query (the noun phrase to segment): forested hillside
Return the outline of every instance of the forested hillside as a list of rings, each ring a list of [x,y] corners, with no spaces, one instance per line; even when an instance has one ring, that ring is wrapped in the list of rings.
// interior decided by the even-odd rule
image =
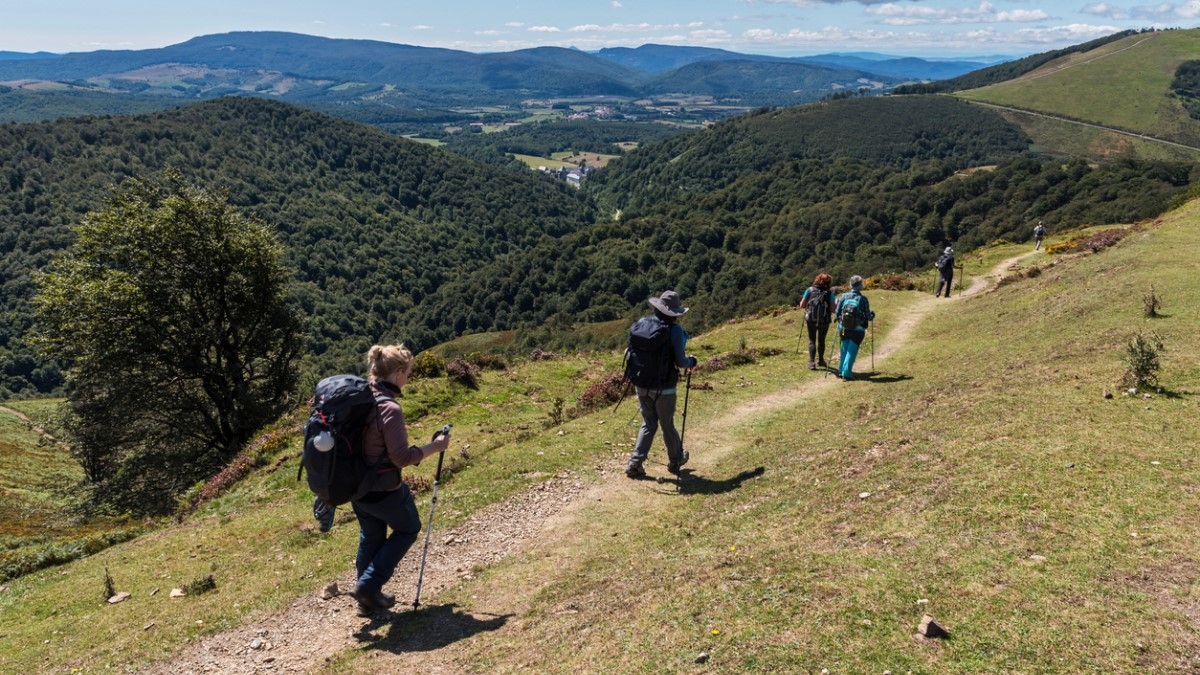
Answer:
[[[593,176],[588,189],[609,215],[596,225],[485,266],[470,275],[452,280],[403,317],[405,333],[425,344],[450,338],[463,328],[492,320],[496,328],[608,320],[642,311],[646,296],[673,287],[690,300],[689,326],[698,329],[766,307],[795,303],[816,272],[829,271],[842,283],[850,275],[926,269],[946,244],[966,251],[999,238],[1026,240],[1033,221],[1045,220],[1055,231],[1090,223],[1127,222],[1158,215],[1192,180],[1193,165],[1123,161],[1103,165],[1038,158],[1026,153],[1028,142],[1019,129],[988,110],[945,97],[893,97],[837,101],[783,110],[766,110],[637,150]],[[548,329],[538,337],[552,340]]]
[[[20,339],[30,326],[29,301],[34,291],[32,274],[72,240],[70,226],[101,205],[110,187],[126,177],[152,175],[171,165],[187,180],[210,189],[228,189],[232,204],[277,226],[296,276],[294,298],[310,318],[310,350],[320,370],[357,368],[365,347],[389,333],[407,311],[446,281],[491,261],[592,223],[592,211],[572,190],[531,172],[503,171],[471,162],[445,151],[398,138],[373,129],[283,104],[254,99],[228,98],[176,110],[126,118],[74,118],[56,122],[0,125],[0,250],[0,283],[5,288],[0,307],[0,358],[6,391],[51,391],[60,380],[56,369],[35,359]]]
[[[224,99],[177,110],[127,118],[89,118],[0,127],[0,179],[9,189],[0,195],[0,273],[6,290],[0,332],[5,390],[50,391],[60,382],[56,367],[36,360],[19,339],[30,327],[31,273],[71,240],[69,226],[100,205],[108,185],[173,166],[200,186],[228,189],[232,203],[278,227],[296,277],[294,297],[309,318],[311,364],[319,370],[355,369],[367,344],[386,336],[403,339],[420,349],[466,333],[519,329],[518,349],[567,345],[577,324],[625,317],[642,310],[646,296],[672,286],[694,303],[694,329],[769,306],[795,303],[812,276],[823,269],[838,277],[926,269],[943,245],[968,249],[1002,237],[1025,239],[1031,220],[1044,219],[1054,230],[1090,223],[1136,220],[1157,215],[1192,179],[1192,165],[1125,161],[1104,164],[1036,158],[1020,129],[984,108],[945,97],[892,97],[842,100],[755,113],[644,146],[595,174],[580,193],[531,172],[496,169],[359,125],[281,104],[251,99]],[[520,142],[549,143],[532,135]]]

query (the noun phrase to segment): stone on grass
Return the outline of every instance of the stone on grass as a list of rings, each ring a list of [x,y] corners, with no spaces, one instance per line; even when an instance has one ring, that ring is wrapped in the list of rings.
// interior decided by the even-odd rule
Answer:
[[[129,592],[121,591],[108,598],[108,602],[111,604],[114,604],[122,602],[132,596]]]
[[[694,661],[695,663],[700,664],[704,664],[709,660],[710,656],[707,652],[702,652],[697,655]]]
[[[921,635],[927,638],[949,638],[949,633],[935,621],[934,617],[927,614],[922,617],[918,630]]]
[[[328,600],[338,596],[340,592],[337,582],[335,581],[327,585],[321,592],[321,598],[324,600]]]

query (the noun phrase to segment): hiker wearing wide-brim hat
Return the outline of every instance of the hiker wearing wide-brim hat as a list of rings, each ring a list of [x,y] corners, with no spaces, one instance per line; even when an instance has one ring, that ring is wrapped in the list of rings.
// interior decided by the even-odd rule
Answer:
[[[659,297],[653,297],[649,298],[648,302],[655,310],[668,317],[676,318],[686,313],[690,309],[686,307],[682,307],[680,296],[674,290],[667,290]]]
[[[657,431],[661,427],[668,457],[668,472],[677,475],[690,458],[674,425],[679,369],[692,369],[698,364],[696,358],[686,354],[687,332],[677,323],[677,319],[688,311],[675,291],[669,290],[647,301],[654,310],[653,314],[640,318],[630,329],[629,346],[627,350],[625,375],[634,384],[643,421],[626,470],[626,475],[634,479],[647,475],[643,466]]]

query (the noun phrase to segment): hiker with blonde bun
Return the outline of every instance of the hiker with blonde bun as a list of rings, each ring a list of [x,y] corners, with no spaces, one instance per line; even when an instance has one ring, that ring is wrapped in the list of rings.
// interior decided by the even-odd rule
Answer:
[[[393,575],[398,564],[418,537],[421,523],[410,488],[400,479],[400,468],[419,464],[424,458],[445,451],[450,443],[448,434],[437,435],[432,442],[419,446],[410,444],[402,409],[395,401],[412,372],[413,354],[403,345],[371,346],[367,355],[368,381],[376,397],[376,407],[367,417],[364,427],[362,449],[364,460],[371,465],[382,464],[389,470],[377,472],[375,483],[362,497],[352,500],[351,504],[360,526],[360,538],[356,558],[357,582],[351,594],[358,602],[360,615],[366,616],[395,604],[394,596],[381,590]]]
[[[839,376],[845,381],[853,380],[853,366],[860,346],[865,336],[870,323],[875,318],[875,314],[870,308],[868,299],[861,293],[863,282],[862,276],[854,275],[849,280],[850,290],[842,294],[837,301],[835,312],[838,321],[841,346],[839,361]]]

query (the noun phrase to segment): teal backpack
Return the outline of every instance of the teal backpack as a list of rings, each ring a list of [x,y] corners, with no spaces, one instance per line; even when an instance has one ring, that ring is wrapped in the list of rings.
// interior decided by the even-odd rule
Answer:
[[[865,325],[866,319],[860,305],[862,298],[861,294],[850,292],[842,296],[839,306],[838,320],[843,330],[856,330]]]

